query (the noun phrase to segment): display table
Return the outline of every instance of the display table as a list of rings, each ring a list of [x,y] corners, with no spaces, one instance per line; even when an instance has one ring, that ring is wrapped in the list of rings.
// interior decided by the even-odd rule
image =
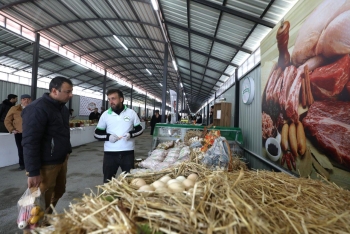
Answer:
[[[87,127],[83,127],[71,128],[71,135],[70,133],[71,141],[71,146],[74,147],[79,146],[84,144],[89,143],[96,141],[96,140],[94,137],[94,133],[96,126],[85,126]]]
[[[18,164],[18,153],[15,141],[14,136],[13,134],[5,133],[0,133],[0,167],[10,166],[11,165]],[[72,147],[74,147],[89,143],[96,141],[94,137],[94,131],[96,127],[97,126],[85,126],[87,127],[83,127],[71,128],[70,138]]]
[[[11,165],[18,164],[19,161],[17,147],[15,141],[14,135],[13,134],[5,133],[0,133],[0,167],[3,167]]]

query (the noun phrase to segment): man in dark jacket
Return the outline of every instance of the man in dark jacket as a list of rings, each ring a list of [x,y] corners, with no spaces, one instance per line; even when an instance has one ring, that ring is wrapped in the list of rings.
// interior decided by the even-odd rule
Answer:
[[[93,112],[91,112],[89,116],[89,120],[92,120],[97,122],[99,119],[101,115],[98,111],[98,108],[95,108]]]
[[[46,93],[40,98],[34,101],[22,111],[23,126],[22,141],[24,160],[28,178],[28,188],[37,187],[45,194],[46,213],[53,213],[49,204],[55,205],[65,192],[67,168],[67,162],[69,155],[72,151],[70,141],[69,114],[69,110],[65,105],[72,97],[73,88],[72,83],[69,79],[62,77],[55,77],[49,84],[50,93]]]
[[[4,132],[8,133],[8,132],[4,124],[4,120],[5,120],[7,114],[11,107],[15,106],[15,105],[17,101],[17,95],[11,94],[9,94],[7,99],[4,100],[0,106],[0,132]]]
[[[151,133],[149,134],[153,135],[154,130],[156,123],[160,123],[161,121],[161,116],[159,114],[159,110],[155,110],[155,114],[152,117],[150,124],[151,128]]]

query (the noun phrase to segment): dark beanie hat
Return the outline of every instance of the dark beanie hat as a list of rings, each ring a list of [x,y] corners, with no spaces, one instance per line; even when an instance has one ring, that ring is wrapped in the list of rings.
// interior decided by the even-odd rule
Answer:
[[[8,100],[10,100],[14,98],[17,98],[18,96],[14,94],[9,94],[8,96]]]

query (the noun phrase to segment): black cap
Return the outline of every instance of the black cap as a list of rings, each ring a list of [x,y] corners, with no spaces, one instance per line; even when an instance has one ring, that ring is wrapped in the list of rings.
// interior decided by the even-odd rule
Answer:
[[[22,96],[21,94],[21,99],[30,98],[32,97],[28,94],[23,94]]]

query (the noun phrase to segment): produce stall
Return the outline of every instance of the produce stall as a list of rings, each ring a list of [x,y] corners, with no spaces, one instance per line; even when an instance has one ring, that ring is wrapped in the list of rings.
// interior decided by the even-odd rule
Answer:
[[[180,139],[183,142],[185,139],[186,132],[190,130],[194,130],[203,131],[205,128],[207,131],[214,130],[218,130],[221,132],[221,136],[225,137],[227,141],[231,142],[235,142],[239,144],[239,145],[243,145],[243,137],[242,132],[240,128],[222,127],[216,127],[208,128],[204,126],[184,124],[163,124],[157,123],[154,132],[153,136],[152,149],[156,148],[159,143],[167,141],[171,141]]]
[[[137,175],[130,175],[121,174],[117,179],[113,178],[111,182],[98,186],[98,194],[85,195],[78,203],[72,204],[66,213],[49,217],[51,227],[35,230],[41,233],[167,233],[296,233],[350,233],[350,223],[349,207],[350,192],[328,183],[322,181],[302,178],[295,178],[283,173],[260,171],[235,170],[229,173],[225,171],[212,171],[202,165],[194,163],[183,163],[179,167],[168,169],[155,173],[148,173]],[[187,180],[188,186],[181,184],[180,180]]]
[[[232,130],[213,128],[209,130],[196,126],[160,125],[154,137],[158,142],[149,159],[164,161],[156,161],[153,165],[158,166],[168,159],[167,166],[147,171],[138,171],[127,174],[123,173],[109,182],[99,186],[96,194],[85,195],[76,203],[70,205],[70,209],[63,214],[53,215],[47,217],[51,226],[34,230],[40,233],[179,233],[331,233],[350,232],[350,218],[349,207],[350,192],[322,180],[316,180],[292,177],[288,174],[265,171],[251,171],[235,156],[233,151],[223,135],[227,136],[231,141],[235,142],[242,138],[239,128]],[[179,157],[186,158],[178,162]],[[188,151],[186,155],[181,151]],[[167,132],[168,136],[163,137]]]

